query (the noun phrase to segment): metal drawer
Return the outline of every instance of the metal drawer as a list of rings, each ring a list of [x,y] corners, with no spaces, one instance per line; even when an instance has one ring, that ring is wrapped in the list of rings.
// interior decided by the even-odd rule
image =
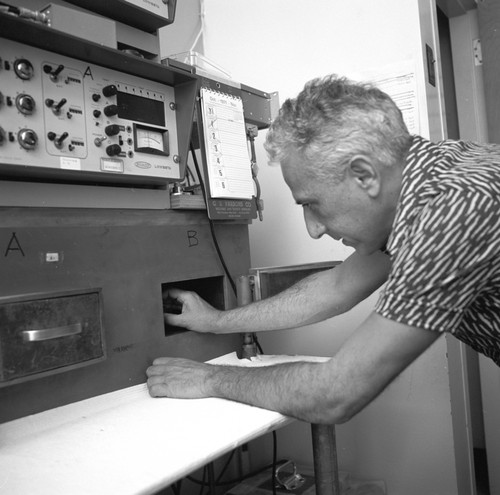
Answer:
[[[64,371],[100,360],[105,358],[105,349],[101,316],[100,291],[94,290],[90,292],[63,294],[27,296],[16,298],[0,298],[0,387],[43,376],[47,374]]]

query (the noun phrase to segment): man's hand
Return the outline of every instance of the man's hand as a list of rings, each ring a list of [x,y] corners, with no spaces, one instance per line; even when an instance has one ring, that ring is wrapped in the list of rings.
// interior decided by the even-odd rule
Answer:
[[[423,352],[440,336],[440,332],[413,327],[387,319],[373,312],[347,340],[332,358],[324,362],[309,362],[305,361],[253,367],[216,365],[201,363],[179,358],[158,358],[147,371],[149,392],[154,397],[196,398],[217,397],[240,402],[275,411],[310,423],[332,424],[345,422],[360,411],[369,403],[418,356]]]
[[[206,379],[210,372],[211,365],[180,358],[168,358],[164,357],[155,359],[152,365],[147,369],[146,373],[148,377],[147,383],[150,395],[153,397],[170,397],[188,399],[209,397],[204,387]]]
[[[212,332],[215,330],[214,326],[221,312],[210,305],[194,292],[187,291],[171,288],[166,291],[163,295],[167,302],[171,301],[181,309],[181,313],[177,314],[168,312],[164,314],[164,318],[167,324],[174,326],[181,327],[199,332]]]

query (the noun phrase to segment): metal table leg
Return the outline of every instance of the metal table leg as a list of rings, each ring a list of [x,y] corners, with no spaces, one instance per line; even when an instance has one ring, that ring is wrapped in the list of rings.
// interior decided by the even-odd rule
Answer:
[[[313,451],[314,466],[316,489],[316,495],[340,495],[335,435],[335,427],[331,425],[311,424]]]

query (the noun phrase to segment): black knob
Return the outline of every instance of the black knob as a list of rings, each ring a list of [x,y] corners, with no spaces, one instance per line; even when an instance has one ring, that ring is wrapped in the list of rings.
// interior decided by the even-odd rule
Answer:
[[[100,94],[96,93],[95,93],[92,95],[92,99],[94,102],[98,102],[100,100],[101,96]]]
[[[109,156],[115,156],[120,154],[121,152],[121,148],[120,146],[116,144],[113,144],[106,147],[106,152],[108,155]]]
[[[105,134],[108,136],[112,136],[117,135],[120,131],[120,126],[116,124],[112,124],[105,127]]]
[[[109,117],[116,115],[117,115],[118,111],[118,106],[113,104],[105,107],[104,108],[104,114]]]
[[[96,110],[93,111],[93,116],[96,118],[100,117],[101,113],[101,111],[96,109]]]
[[[116,86],[114,85],[108,85],[103,88],[102,92],[105,97],[109,97],[114,96],[117,94],[118,90]]]

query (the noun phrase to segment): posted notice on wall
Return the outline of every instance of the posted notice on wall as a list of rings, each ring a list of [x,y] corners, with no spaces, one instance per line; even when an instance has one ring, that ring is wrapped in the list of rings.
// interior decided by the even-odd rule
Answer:
[[[370,71],[363,71],[352,78],[361,81],[368,81],[374,84],[392,98],[402,113],[406,126],[411,134],[420,134],[418,106],[416,76],[414,68],[412,64],[402,63],[402,64],[388,68]]]

